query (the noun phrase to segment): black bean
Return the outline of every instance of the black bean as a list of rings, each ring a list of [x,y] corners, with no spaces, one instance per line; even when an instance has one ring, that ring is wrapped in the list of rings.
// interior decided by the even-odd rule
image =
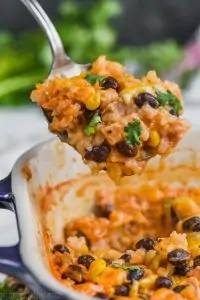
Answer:
[[[195,257],[194,260],[194,268],[197,268],[195,267],[200,266],[200,255],[199,255]]]
[[[158,108],[159,107],[159,103],[155,97],[151,95],[152,96],[148,96],[148,100],[147,101],[149,105],[153,108]]]
[[[146,103],[148,103],[151,107],[156,108],[160,107],[159,106],[159,102],[158,101],[152,94],[148,93],[142,93],[140,94],[139,94],[135,100],[135,104],[140,108]]]
[[[177,224],[179,220],[176,213],[175,212],[173,208],[171,208],[171,217],[172,225],[174,228]]]
[[[128,272],[127,279],[132,282],[135,280],[138,280],[142,278],[144,274],[144,270],[141,268],[136,268],[138,269],[131,270]]]
[[[183,249],[176,249],[168,253],[167,258],[170,263],[176,266],[184,265],[191,257],[190,253],[186,251]]]
[[[141,94],[137,96],[135,100],[135,104],[140,108],[146,103],[146,97],[145,99],[144,94]]]
[[[179,293],[187,287],[189,285],[179,285],[175,287],[174,286],[173,290],[175,293]]]
[[[108,299],[109,298],[108,295],[102,292],[99,292],[95,294],[94,297],[102,299]]]
[[[84,116],[87,124],[90,122],[94,115],[98,113],[98,115],[100,115],[100,111],[98,107],[96,110],[91,110],[93,111],[86,109],[84,111]]]
[[[179,115],[175,109],[173,108],[172,107],[169,111],[170,114],[178,117]]]
[[[192,268],[188,266],[182,265],[184,266],[179,266],[175,267],[174,271],[174,275],[183,276],[184,276],[190,271],[191,271]]]
[[[107,266],[112,264],[112,260],[108,258],[104,258],[104,259],[106,262],[106,264]]]
[[[119,91],[119,84],[117,80],[113,77],[111,76],[109,76],[107,77],[100,82],[100,85],[105,89],[111,88],[117,90],[115,91]]]
[[[170,278],[166,277],[158,277],[155,282],[155,287],[156,289],[165,288],[171,288],[172,286],[172,282]]]
[[[109,218],[109,216],[113,210],[114,208],[115,207],[111,204],[107,203],[108,204],[103,205],[105,206],[101,205],[96,205],[94,206],[94,210],[95,216],[99,217],[108,218]]]
[[[61,132],[63,133],[57,133],[58,136],[61,141],[66,142],[68,138],[68,132],[66,131]]]
[[[117,143],[116,142],[116,147],[119,153],[124,156],[127,157],[133,157],[137,155],[138,151],[138,149],[136,145],[132,145],[125,140],[123,140],[121,141]]]
[[[64,245],[60,244],[58,244],[54,246],[52,251],[53,253],[58,252],[62,253],[62,254],[66,253],[70,253],[69,249]]]
[[[68,277],[68,273],[67,272],[63,272],[61,275],[62,280],[63,279],[67,279]]]
[[[69,278],[76,282],[76,283],[80,283],[84,282],[83,275],[83,271],[81,267],[76,265],[69,265],[66,271],[63,272],[61,276],[62,279],[65,279]]]
[[[182,227],[184,231],[188,231],[192,230],[193,226],[200,223],[200,218],[199,216],[195,216],[193,217],[192,217],[183,222]]]
[[[125,284],[120,285],[115,287],[115,295],[124,296],[128,296],[129,294],[130,289],[129,285]]]
[[[108,156],[110,152],[110,147],[107,145],[101,144],[103,145],[95,146],[93,147],[91,151],[86,150],[85,157],[85,159],[94,161],[98,163],[104,162],[106,161]]]
[[[93,257],[90,255],[83,255],[79,257],[78,260],[78,264],[82,264],[83,265],[88,269],[89,269],[91,263],[95,260],[94,257]]]
[[[60,256],[56,256],[54,259],[55,266],[56,265],[60,267],[63,265],[63,260]]]
[[[197,225],[196,223],[192,229],[193,232],[200,232],[200,223],[197,223]]]
[[[82,231],[78,230],[76,234],[77,237],[83,237],[85,240],[85,242],[88,248],[91,246],[90,240],[88,238]]]
[[[51,123],[53,119],[52,115],[52,111],[50,110],[44,109],[42,108],[43,113],[49,123]]]
[[[143,248],[148,251],[151,250],[153,250],[156,243],[156,241],[152,238],[145,238],[140,240],[136,243],[135,248],[138,249]]]
[[[129,254],[124,254],[118,259],[122,259],[126,262],[130,262],[131,258],[131,255]]]

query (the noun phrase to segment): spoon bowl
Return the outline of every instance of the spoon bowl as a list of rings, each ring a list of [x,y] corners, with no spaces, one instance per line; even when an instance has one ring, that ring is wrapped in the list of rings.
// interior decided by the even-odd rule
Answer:
[[[65,52],[63,44],[57,31],[55,27],[42,7],[37,0],[20,0],[30,12],[43,30],[47,38],[51,48],[52,56],[52,64],[50,72],[48,79],[50,79],[58,76],[61,77],[65,77],[69,78],[78,75],[82,72],[87,70],[92,64],[79,64],[73,61]]]
[[[51,79],[57,77],[61,77],[70,78],[88,70],[91,66],[91,64],[79,64],[73,61],[65,52],[63,44],[57,31],[55,27],[37,0],[21,0],[21,1],[31,13],[38,23],[43,30],[49,42],[51,48],[52,56],[52,65],[48,79]],[[47,111],[46,109],[41,108],[46,119],[49,124],[50,124],[52,120],[51,111]],[[153,155],[148,153],[144,157],[139,159],[138,161],[148,161]],[[57,134],[61,141],[66,141],[65,132]]]
[[[90,68],[91,64],[79,64],[73,61],[65,52],[63,44],[57,31],[55,27],[42,7],[37,0],[20,0],[30,12],[43,30],[48,40],[51,49],[52,55],[52,64],[48,79],[52,79],[56,77],[61,77],[70,78],[78,75],[82,72],[86,71]],[[51,113],[45,109],[41,108],[44,115],[48,123],[51,123]]]

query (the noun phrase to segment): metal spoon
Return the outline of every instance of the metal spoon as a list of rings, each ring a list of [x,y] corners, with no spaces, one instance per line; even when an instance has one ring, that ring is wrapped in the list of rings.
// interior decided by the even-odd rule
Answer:
[[[31,13],[43,30],[49,42],[51,49],[53,59],[50,74],[48,78],[52,78],[56,76],[61,76],[70,78],[71,77],[78,75],[82,72],[88,70],[92,64],[78,64],[73,61],[65,52],[64,47],[57,31],[53,24],[37,0],[20,0],[27,8]],[[51,112],[47,111],[42,108],[43,113],[49,124],[52,121]],[[144,157],[137,160],[139,161],[147,161],[153,156],[147,153]],[[61,140],[65,141],[65,134],[59,133],[58,136]]]
[[[71,77],[78,75],[82,72],[87,70],[92,64],[78,64],[73,61],[65,52],[64,47],[57,31],[55,27],[37,0],[20,0],[26,7],[31,13],[38,23],[43,30],[49,42],[51,48],[52,56],[52,64],[50,73],[48,79],[52,78],[56,76],[62,77],[61,76],[70,78]],[[51,122],[49,113],[43,110],[45,116],[48,122]]]

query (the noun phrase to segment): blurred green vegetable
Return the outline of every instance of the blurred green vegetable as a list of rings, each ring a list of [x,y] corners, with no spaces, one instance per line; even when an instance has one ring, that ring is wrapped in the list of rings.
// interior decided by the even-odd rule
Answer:
[[[101,54],[105,54],[110,59],[118,60],[123,63],[130,61],[139,65],[136,75],[140,75],[150,69],[154,69],[160,73],[167,70],[181,58],[182,54],[182,50],[174,41],[169,41],[158,43],[143,47],[122,46],[118,45],[116,32],[113,28],[110,22],[112,18],[115,18],[122,13],[122,0],[101,0],[91,1],[87,4],[70,0],[62,0],[59,9],[59,17],[55,24],[62,39],[67,53],[76,61],[82,63],[86,63],[92,61]],[[47,77],[51,64],[51,55],[49,46],[41,30],[27,32],[16,37],[7,32],[0,33],[0,105],[17,105],[30,104],[29,95],[35,84]]]
[[[12,299],[13,300],[21,300],[23,299],[18,292],[15,292],[12,288],[8,287],[5,283],[1,283],[3,284],[0,284],[0,300]]]
[[[164,71],[166,71],[170,69],[182,58],[183,52],[182,47],[181,47],[174,41],[169,40],[161,43],[156,43],[148,45],[150,46],[140,47],[136,52],[135,57],[137,61],[141,66],[141,68],[140,72],[146,72],[149,70],[153,69],[160,73]]]

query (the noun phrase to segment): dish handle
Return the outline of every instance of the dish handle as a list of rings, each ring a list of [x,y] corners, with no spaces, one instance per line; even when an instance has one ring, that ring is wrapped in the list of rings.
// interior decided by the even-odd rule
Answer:
[[[40,299],[51,300],[62,300],[67,298],[55,293],[47,288],[40,282],[38,280],[31,272],[26,266],[23,262],[20,253],[19,242],[15,245],[5,247],[0,246],[0,272],[11,276],[19,279],[27,285],[31,290],[35,292]],[[15,203],[15,198],[11,191],[11,175],[0,181],[0,209],[7,209],[12,211],[16,216]]]
[[[25,266],[24,266],[20,256],[19,248],[19,244],[15,244],[17,245],[7,246],[1,246],[0,249],[0,272],[20,278],[21,278],[25,271]],[[15,214],[14,196],[11,192],[11,177],[10,175],[4,179],[0,182],[0,209],[4,209],[11,210]]]

